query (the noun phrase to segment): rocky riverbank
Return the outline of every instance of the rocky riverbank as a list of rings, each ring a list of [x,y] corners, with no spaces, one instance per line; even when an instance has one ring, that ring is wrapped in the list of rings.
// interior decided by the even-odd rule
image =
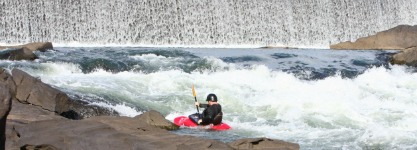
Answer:
[[[401,50],[417,46],[417,25],[412,26],[408,25],[400,25],[393,28],[383,31],[379,32],[374,35],[371,35],[367,37],[360,38],[353,42],[349,41],[343,42],[336,44],[330,45],[330,49],[354,49],[361,50],[365,49],[370,50]]]
[[[408,25],[400,25],[391,29],[379,32],[373,35],[366,37],[360,38],[353,42],[349,41],[338,43],[339,44],[330,45],[330,49],[342,49],[363,50],[400,50],[397,54],[393,55],[389,63],[395,64],[412,66],[417,67],[417,25],[412,26]]]

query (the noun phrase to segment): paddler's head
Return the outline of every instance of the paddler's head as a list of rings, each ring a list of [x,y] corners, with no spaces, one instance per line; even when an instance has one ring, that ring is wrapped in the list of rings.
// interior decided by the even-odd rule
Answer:
[[[209,94],[206,99],[207,102],[208,100],[209,104],[213,103],[217,103],[217,96],[214,94]]]

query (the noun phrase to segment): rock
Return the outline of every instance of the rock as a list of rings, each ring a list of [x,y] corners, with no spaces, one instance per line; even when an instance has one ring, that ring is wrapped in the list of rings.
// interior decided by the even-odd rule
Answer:
[[[269,150],[267,149],[274,150],[299,150],[300,148],[301,147],[297,144],[283,141],[279,140],[275,140],[266,138],[250,138],[246,139],[240,139],[230,143],[229,144],[232,148],[239,149],[256,149]]]
[[[276,45],[278,46],[272,45],[267,45],[259,48],[268,49],[278,48],[285,49],[299,49],[297,47],[293,47],[285,46],[281,45],[283,46]]]
[[[227,144],[219,141],[184,135],[177,135],[164,129],[151,125],[153,121],[143,121],[147,119],[157,118],[160,119],[160,113],[155,111],[151,111],[138,116],[134,118],[129,117],[111,116],[95,116],[81,120],[72,120],[66,119],[33,105],[22,104],[16,101],[9,116],[8,121],[7,149],[38,149],[42,148],[61,149],[156,149],[160,150],[183,149],[213,149],[228,150],[234,149]],[[291,145],[287,143],[269,139],[247,139],[243,142],[239,141],[234,142],[240,144],[234,144],[236,149],[245,149],[244,145],[249,143],[252,148],[278,149],[283,148],[292,149]]]
[[[188,147],[192,149],[232,149],[227,144],[217,141],[188,136],[176,135],[168,131],[148,125],[145,123],[139,123],[137,119],[127,117],[105,116],[99,116],[81,120],[67,120],[59,119],[39,121],[31,123],[16,129],[20,134],[20,136],[17,147],[22,147],[26,145],[50,145],[59,149],[145,149],[143,150],[152,149],[164,150],[181,149]]]
[[[6,144],[6,149],[18,149],[22,146],[17,145],[20,138],[21,133],[20,132],[15,129],[17,128],[21,128],[30,123],[38,121],[51,120],[55,119],[68,120],[68,119],[58,115],[54,112],[49,111],[41,108],[42,107],[32,105],[24,104],[23,104],[16,100],[13,100],[13,105],[8,117],[7,116],[6,138],[7,139]]]
[[[396,64],[403,65],[403,64],[411,66],[417,66],[417,47],[413,47],[404,50],[399,53],[395,54],[390,61],[392,64]]]
[[[15,60],[33,60],[38,58],[32,51],[25,47],[21,48],[15,49],[11,49],[5,50],[0,51],[0,59]]]
[[[43,144],[41,145],[25,145],[20,148],[20,150],[59,150],[59,149],[51,145]]]
[[[5,84],[0,84],[0,149],[5,149],[5,142],[6,138],[5,134],[6,126],[6,121],[9,113],[11,109],[12,103],[12,94],[10,91],[9,87]]]
[[[1,49],[12,48],[21,48],[25,47],[30,50],[33,51],[40,50],[38,51],[44,52],[48,49],[53,49],[53,46],[51,42],[31,42],[33,43],[23,44],[25,45],[9,46],[0,46],[0,51]]]
[[[76,120],[88,118],[94,116],[119,116],[119,113],[114,110],[105,108],[98,106],[94,105],[90,105],[86,102],[79,100],[69,100],[69,111],[60,114],[60,115],[70,119],[74,119]]]
[[[15,99],[16,91],[16,86],[14,81],[12,77],[5,69],[1,68],[0,69],[0,84],[5,84],[9,87],[10,91],[12,94],[13,99]]]
[[[15,130],[15,126],[14,126],[9,123],[9,119],[8,118],[6,125],[7,123],[6,128],[6,145],[5,149],[9,150],[18,149],[19,145],[18,147],[17,143],[20,137],[20,134]]]
[[[400,25],[398,26],[393,28],[385,31],[379,32],[375,35],[370,36],[357,39],[355,42],[350,42],[350,41],[338,43],[339,44],[330,45],[331,50],[332,49],[371,49],[375,50],[380,49],[399,49],[399,50],[417,46],[417,25],[413,26],[405,25]]]
[[[55,112],[67,118],[72,119],[81,119],[91,117],[91,116],[108,115],[115,116],[119,114],[113,110],[108,109],[100,107],[93,105],[87,105],[89,103],[78,100],[72,100],[64,93],[44,83],[38,79],[31,76],[25,72],[17,69],[13,69],[12,72],[14,81],[16,81],[17,85],[15,85],[16,93],[16,97],[20,102],[25,103],[29,103],[50,111]]]
[[[158,112],[154,110],[151,110],[135,117],[133,118],[135,118],[142,122],[145,122],[150,125],[158,127],[164,129],[171,130],[175,130],[179,128],[180,127],[171,122],[165,119],[165,117],[163,116]]]
[[[69,97],[64,93],[42,82],[38,79],[31,76],[25,72],[17,69],[13,69],[12,72],[13,79],[16,85],[16,97],[19,101],[24,103],[28,103],[39,106],[47,110],[55,112],[59,114],[69,111]]]
[[[58,115],[54,112],[49,111],[44,109],[39,106],[30,105],[21,103],[19,101],[15,100],[14,102],[13,100],[13,105],[9,115],[8,119],[11,123],[15,122],[21,124],[28,124],[32,122],[45,120],[60,119],[67,119],[63,117],[59,115]]]
[[[96,121],[80,120],[75,121],[73,120],[47,120],[45,121],[40,121],[36,122],[26,125],[21,128],[17,129],[21,136],[18,142],[18,146],[22,147],[25,145],[40,145],[45,144],[62,149],[143,149],[142,145],[140,141],[136,140],[134,136],[127,134],[123,134],[114,129],[107,125]]]

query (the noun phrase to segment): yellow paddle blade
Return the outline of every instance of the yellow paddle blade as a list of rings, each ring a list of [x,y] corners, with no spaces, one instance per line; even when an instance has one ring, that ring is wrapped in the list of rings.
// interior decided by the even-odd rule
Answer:
[[[192,85],[192,88],[193,96],[196,97],[196,93],[194,87],[194,85]]]

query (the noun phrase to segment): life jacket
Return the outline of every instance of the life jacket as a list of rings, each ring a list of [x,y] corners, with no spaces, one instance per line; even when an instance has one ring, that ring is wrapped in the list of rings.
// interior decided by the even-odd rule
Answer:
[[[213,125],[216,125],[221,124],[222,120],[223,112],[221,112],[217,114],[213,120]]]

